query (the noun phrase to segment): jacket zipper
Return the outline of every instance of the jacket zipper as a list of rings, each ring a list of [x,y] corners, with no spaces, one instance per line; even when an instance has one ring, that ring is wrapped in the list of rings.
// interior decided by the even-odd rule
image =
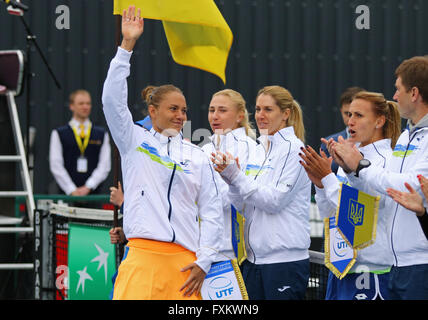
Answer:
[[[391,248],[395,258],[396,266],[398,266],[398,259],[396,253],[394,249],[394,245],[393,236],[395,227],[395,223],[397,215],[397,213],[399,205],[397,203],[392,224],[391,237]],[[407,155],[407,153],[412,141],[416,135],[416,131],[415,133],[411,139],[409,141],[407,145],[405,154],[404,154],[400,170],[400,173],[402,173],[402,171],[405,159]]]
[[[170,196],[171,192],[172,184],[174,177],[177,165],[174,162],[174,165],[168,189],[167,195],[167,199],[169,204],[169,208],[168,217],[169,221],[171,221],[172,207]],[[169,136],[168,138],[167,151],[169,157],[170,155],[170,143],[171,139]],[[171,224],[172,233],[173,231],[173,236],[171,242],[174,242],[175,240],[175,231]]]
[[[254,180],[256,180],[263,167],[271,152],[273,147],[273,144],[271,140],[270,143],[270,144],[268,152],[267,152],[264,160],[261,167],[260,168],[255,177]],[[252,248],[250,242],[250,230],[253,220],[252,220],[248,228],[248,245],[252,252],[253,252],[254,260],[253,264],[254,263],[256,262],[256,257],[255,252]],[[255,205],[253,211],[254,212],[256,208],[256,206]]]

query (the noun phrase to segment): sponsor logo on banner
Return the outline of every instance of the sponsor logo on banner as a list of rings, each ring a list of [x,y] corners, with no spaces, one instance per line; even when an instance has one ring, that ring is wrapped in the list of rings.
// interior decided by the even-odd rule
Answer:
[[[324,219],[325,229],[325,265],[337,278],[341,279],[346,276],[346,275],[355,263],[357,254],[357,251],[352,248],[347,243],[343,238],[336,225],[334,217]]]
[[[208,286],[208,294],[211,300],[223,299],[227,299],[228,297],[232,296],[233,292],[234,289],[232,285],[232,281],[227,277],[223,276],[218,276],[209,281]]]
[[[339,232],[335,227],[333,232],[334,234],[334,239],[332,247],[335,255],[340,258],[344,257],[348,254],[349,250],[349,246],[348,245]]]
[[[230,260],[213,263],[210,270],[207,275],[202,286],[201,291],[202,298],[205,300],[248,300],[248,296],[236,258],[232,260]]]
[[[108,300],[112,289],[112,277],[116,270],[115,249],[114,245],[110,243],[109,228],[82,225],[70,223],[69,228],[68,270],[68,300]]]

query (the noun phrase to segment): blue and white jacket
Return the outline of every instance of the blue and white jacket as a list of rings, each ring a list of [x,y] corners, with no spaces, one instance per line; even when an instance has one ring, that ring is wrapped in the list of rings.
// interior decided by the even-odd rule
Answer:
[[[260,143],[256,148],[256,152],[253,158],[249,159],[246,170],[246,175],[237,169],[235,164],[228,165],[221,175],[229,185],[231,197],[241,198],[245,205],[244,214],[246,218],[245,236],[246,246],[249,261],[256,264],[269,264],[296,261],[309,258],[310,233],[309,214],[311,198],[311,183],[305,171],[299,162],[300,158],[298,154],[304,145],[295,135],[293,127],[286,127],[272,136],[263,136],[259,138]],[[270,143],[267,149],[268,139]]]
[[[387,197],[371,189],[358,189],[373,196],[381,195],[379,208],[375,243],[363,249],[358,250],[356,262],[349,272],[370,271],[388,271],[393,264],[393,256],[390,246],[389,235],[389,231],[392,219],[388,211],[387,201],[391,201]],[[315,198],[320,214],[322,218],[328,218],[335,215],[338,202],[340,183],[348,184],[348,180],[346,175],[341,167],[338,168],[337,177],[332,173],[322,179],[323,189],[316,187],[316,193]],[[391,139],[383,139],[359,148],[359,151],[363,153],[365,158],[370,160],[371,164],[380,167],[385,168],[392,154]],[[352,187],[357,187],[351,184]]]
[[[236,158],[237,156],[242,171],[245,172],[249,159],[254,157],[257,144],[255,140],[250,137],[246,134],[245,128],[241,127],[231,131],[224,135],[219,135],[215,134],[210,137],[211,142],[202,147],[207,156],[211,157],[211,153],[216,153],[216,151],[221,151],[222,153],[229,152]],[[235,254],[233,250],[231,237],[232,233],[231,214],[231,205],[233,204],[236,209],[242,213],[242,203],[241,199],[234,199],[234,204],[229,196],[229,185],[223,180],[218,172],[215,172],[215,178],[222,200],[224,220],[224,224],[221,249],[216,260],[221,261],[227,259],[226,257],[235,258]]]
[[[223,223],[221,201],[214,177],[214,170],[209,159],[200,148],[184,140],[180,133],[174,137],[163,136],[152,128],[150,131],[135,124],[127,105],[128,88],[127,79],[130,73],[130,60],[132,53],[119,47],[116,55],[112,61],[104,85],[102,98],[103,108],[109,129],[120,153],[124,186],[124,232],[127,239],[142,238],[176,243],[196,253],[197,259],[196,263],[207,273],[220,248]]]
[[[359,189],[370,189],[375,190],[378,194],[382,194],[388,196],[385,189],[390,188],[408,192],[404,185],[405,181],[409,184],[422,195],[420,185],[417,176],[420,174],[426,177],[428,176],[428,115],[426,115],[418,124],[411,129],[409,127],[405,129],[399,138],[385,169],[377,165],[373,165],[360,171],[359,177],[355,177],[354,173],[347,174],[348,179],[352,185]],[[428,264],[428,241],[424,233],[415,213],[403,207],[389,198],[386,204],[387,208],[385,209],[392,217],[390,237],[394,265],[398,267],[422,264]]]

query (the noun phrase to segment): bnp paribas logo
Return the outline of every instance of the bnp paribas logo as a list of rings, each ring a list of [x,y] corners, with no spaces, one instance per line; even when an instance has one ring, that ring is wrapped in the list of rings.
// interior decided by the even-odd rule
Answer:
[[[355,226],[361,226],[363,223],[365,206],[362,204],[352,199],[350,199],[348,210],[348,219],[351,224]]]
[[[70,224],[69,237],[68,262],[68,275],[69,279],[68,296],[69,300],[99,300],[108,299],[112,288],[112,276],[116,270],[115,255],[115,248],[110,242],[108,228],[92,227]]]
[[[104,283],[107,284],[107,271],[108,269],[107,262],[109,254],[108,252],[104,252],[102,248],[100,247],[95,243],[94,244],[94,245],[98,252],[98,255],[94,257],[94,258],[90,260],[91,263],[96,262],[98,262],[97,273],[102,267],[104,271]],[[86,264],[82,271],[80,270],[76,271],[79,277],[78,284],[77,282],[76,294],[80,293],[79,292],[79,289],[81,289],[81,294],[85,294],[85,284],[86,280],[90,280],[93,281],[93,277],[89,274],[87,270],[88,266]]]

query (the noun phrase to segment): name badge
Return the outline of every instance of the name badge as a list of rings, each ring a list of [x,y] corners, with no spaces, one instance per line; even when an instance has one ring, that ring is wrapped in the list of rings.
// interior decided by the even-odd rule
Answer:
[[[88,162],[86,158],[82,156],[77,159],[77,172],[82,173],[86,173],[88,169]]]

